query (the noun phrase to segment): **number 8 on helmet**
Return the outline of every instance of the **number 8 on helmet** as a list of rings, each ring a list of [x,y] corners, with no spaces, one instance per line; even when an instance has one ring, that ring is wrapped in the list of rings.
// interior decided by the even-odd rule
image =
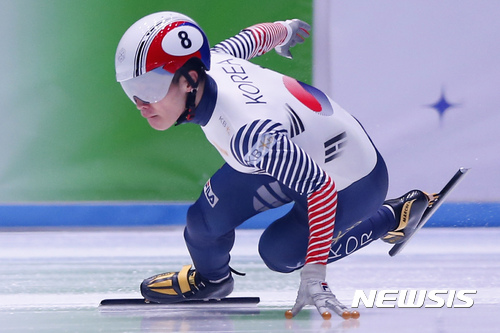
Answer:
[[[207,37],[203,31],[195,21],[180,13],[166,11],[152,14],[144,17],[131,26],[122,37],[118,45],[115,58],[116,79],[121,85],[128,97],[135,103],[135,97],[147,103],[156,103],[165,97],[176,71],[193,58],[198,58],[206,70],[210,70],[210,49]]]

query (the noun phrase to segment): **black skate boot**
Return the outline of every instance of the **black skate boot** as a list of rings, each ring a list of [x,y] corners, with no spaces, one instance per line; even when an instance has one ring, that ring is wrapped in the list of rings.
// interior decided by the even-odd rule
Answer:
[[[385,201],[383,205],[391,207],[395,215],[396,221],[399,221],[399,225],[394,230],[390,231],[384,236],[382,238],[383,241],[391,244],[396,244],[402,242],[413,234],[425,211],[429,206],[433,197],[419,190],[413,190],[398,198]]]
[[[187,265],[182,268],[180,272],[172,272],[156,275],[144,280],[141,285],[141,293],[146,300],[157,303],[176,303],[188,300],[220,299],[226,297],[233,291],[234,281],[231,274],[225,279],[219,282],[211,282],[204,280],[196,270],[191,268],[191,265]]]

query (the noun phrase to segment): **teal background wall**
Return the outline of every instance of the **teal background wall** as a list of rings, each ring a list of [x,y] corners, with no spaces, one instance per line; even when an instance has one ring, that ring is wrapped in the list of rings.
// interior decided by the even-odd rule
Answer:
[[[88,201],[191,201],[197,197],[204,183],[223,162],[216,151],[207,143],[201,130],[196,125],[183,125],[161,133],[151,129],[122,91],[114,76],[114,56],[118,42],[125,30],[138,19],[153,12],[165,10],[179,11],[195,19],[204,29],[212,45],[237,33],[242,29],[256,23],[296,18],[312,22],[312,5],[310,0],[194,1],[147,1],[89,0],[81,1],[59,0],[1,0],[0,5],[0,42],[2,46],[0,57],[0,203]],[[254,61],[263,66],[278,70],[306,82],[311,83],[311,56],[312,43],[309,39],[305,44],[293,49],[294,60],[285,59],[272,52]]]

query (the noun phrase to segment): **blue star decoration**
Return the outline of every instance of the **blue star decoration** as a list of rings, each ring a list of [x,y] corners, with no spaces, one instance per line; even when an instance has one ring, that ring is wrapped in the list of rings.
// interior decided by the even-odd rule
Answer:
[[[441,95],[439,99],[436,103],[427,106],[433,108],[438,112],[440,123],[442,123],[444,114],[451,108],[456,107],[457,107],[461,104],[454,103],[450,103],[446,98],[444,88],[442,88],[441,91]]]

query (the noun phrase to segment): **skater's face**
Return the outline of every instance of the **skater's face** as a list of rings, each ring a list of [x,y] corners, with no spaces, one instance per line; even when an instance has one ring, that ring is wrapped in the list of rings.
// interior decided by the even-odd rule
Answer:
[[[192,89],[185,77],[181,76],[178,83],[172,83],[165,97],[156,103],[150,103],[143,101],[136,97],[134,98],[137,107],[143,117],[146,118],[151,127],[157,130],[166,130],[176,123],[177,119],[181,116],[185,109],[187,95]],[[196,82],[198,78],[196,71],[190,71],[189,73]],[[197,103],[199,100],[197,97]]]

